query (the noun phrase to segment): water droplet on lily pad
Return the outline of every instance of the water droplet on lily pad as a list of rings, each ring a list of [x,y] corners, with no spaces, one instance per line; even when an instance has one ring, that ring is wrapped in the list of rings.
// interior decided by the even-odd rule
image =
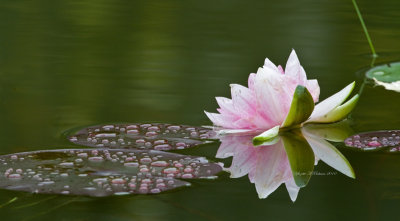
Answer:
[[[154,194],[191,184],[179,179],[215,178],[215,174],[223,170],[219,164],[210,162],[204,157],[189,156],[152,150],[118,149],[61,149],[59,150],[47,150],[21,153],[0,156],[0,188],[12,190],[39,193],[73,195],[83,195],[100,197],[114,195],[139,194]],[[14,160],[15,156],[26,159],[22,161]],[[76,159],[81,159],[77,164]],[[113,130],[112,126],[107,129]]]
[[[375,131],[362,133],[348,137],[344,142],[347,147],[351,147],[356,148],[362,150],[377,150],[390,147],[394,150],[390,152],[396,151],[400,145],[400,130],[385,130],[381,131]]]
[[[366,72],[366,77],[375,81],[376,84],[384,87],[388,90],[392,90],[395,91],[400,92],[400,62],[394,62],[386,64],[385,64],[374,67],[370,69]]]
[[[74,143],[85,146],[119,149],[126,148],[133,148],[151,150],[149,149],[167,151],[177,149],[183,149],[192,147],[209,142],[207,139],[210,139],[215,136],[215,132],[212,130],[207,128],[182,125],[160,124],[154,123],[156,124],[125,124],[103,125],[93,126],[85,128],[77,132],[73,135],[69,137],[69,140]]]

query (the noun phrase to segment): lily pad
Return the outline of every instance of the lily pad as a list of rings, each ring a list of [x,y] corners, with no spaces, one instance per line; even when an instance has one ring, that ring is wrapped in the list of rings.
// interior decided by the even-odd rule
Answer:
[[[362,150],[376,150],[389,147],[395,147],[400,146],[400,130],[385,130],[381,131],[377,131],[362,133],[351,136],[347,138],[344,142],[346,146],[356,148]]]
[[[74,143],[85,146],[94,147],[101,147],[117,149],[129,148],[161,150],[165,150],[184,149],[200,145],[209,142],[207,139],[212,138],[215,133],[213,130],[207,128],[182,125],[160,124],[156,124],[118,124],[93,126],[82,129],[75,134],[69,137],[69,140]]]
[[[386,64],[385,64],[373,67],[366,72],[366,77],[370,79],[376,79],[379,81],[389,83],[397,81],[400,81],[400,62],[394,62]]]
[[[139,194],[154,194],[191,184],[178,179],[216,178],[214,175],[222,170],[221,166],[216,163],[211,163],[204,157],[190,156],[151,150],[151,151],[127,149],[61,149],[59,150],[48,150],[20,153],[0,156],[0,188],[19,191],[25,191],[35,193],[40,193],[74,195],[83,195],[99,197],[114,195]]]
[[[400,92],[400,62],[394,62],[386,64],[385,64],[374,67],[370,69],[366,72],[366,77],[374,80],[376,84],[385,87],[385,89]]]

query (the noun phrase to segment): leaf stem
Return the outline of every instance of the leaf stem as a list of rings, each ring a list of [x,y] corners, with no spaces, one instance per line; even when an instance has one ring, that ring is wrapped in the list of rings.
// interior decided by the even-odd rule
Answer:
[[[8,205],[12,203],[18,199],[18,197],[15,197],[13,198],[7,202],[0,205],[0,209],[1,208]]]
[[[374,57],[378,57],[378,56],[375,51],[375,49],[373,45],[370,37],[366,26],[363,19],[360,11],[356,2],[356,0],[352,0],[353,4],[358,16],[363,29],[365,34],[371,50],[373,58]]]

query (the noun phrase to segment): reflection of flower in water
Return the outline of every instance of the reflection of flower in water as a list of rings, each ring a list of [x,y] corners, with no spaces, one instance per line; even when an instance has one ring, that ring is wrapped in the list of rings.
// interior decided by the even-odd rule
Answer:
[[[288,158],[281,139],[275,144],[268,146],[260,146],[255,148],[252,143],[252,137],[255,135],[227,135],[220,138],[221,144],[218,150],[216,157],[219,158],[233,157],[231,166],[225,170],[230,172],[232,178],[238,178],[248,174],[250,181],[255,184],[260,199],[261,198],[265,198],[273,192],[284,182],[292,200],[295,201],[299,190],[294,181]]]
[[[224,169],[231,173],[231,178],[238,178],[248,174],[250,182],[255,184],[259,198],[266,198],[284,182],[292,201],[296,200],[300,188],[295,184],[293,173],[300,173],[297,171],[292,171],[288,155],[286,152],[283,140],[292,138],[285,136],[281,136],[276,144],[254,147],[252,143],[252,138],[255,134],[243,133],[241,134],[234,134],[224,135],[219,137],[221,144],[218,150],[216,157],[221,158],[233,157],[231,167]],[[320,159],[330,166],[342,173],[350,177],[354,178],[354,173],[347,159],[331,144],[324,139],[335,141],[341,141],[351,132],[346,122],[340,122],[335,124],[318,126],[316,127],[312,125],[304,127],[301,134],[303,135],[314,152],[315,160],[316,165]],[[313,171],[309,171],[308,174],[311,175]],[[307,148],[299,146],[298,148]]]

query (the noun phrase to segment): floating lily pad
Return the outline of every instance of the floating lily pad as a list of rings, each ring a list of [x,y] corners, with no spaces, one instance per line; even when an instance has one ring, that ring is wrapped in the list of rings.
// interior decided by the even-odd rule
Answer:
[[[127,149],[62,149],[60,150],[48,150],[13,154],[0,156],[0,188],[12,190],[40,193],[75,195],[83,195],[100,197],[114,195],[137,194],[154,194],[180,187],[191,185],[187,182],[178,179],[214,178],[214,175],[222,170],[219,164],[211,163],[204,157],[190,156],[151,150],[150,151]]]
[[[209,142],[207,139],[213,137],[215,133],[210,129],[202,127],[197,127],[181,125],[161,124],[115,124],[111,125],[101,125],[88,127],[81,130],[69,138],[70,141],[80,145],[94,147],[103,147],[117,149],[129,148],[163,150],[185,149]]]
[[[389,83],[397,81],[400,81],[400,62],[394,62],[386,64],[385,64],[373,67],[366,72],[366,76],[371,79],[375,78],[379,81]]]
[[[348,138],[344,141],[346,146],[351,147],[357,148],[363,150],[376,150],[389,147],[395,147],[400,146],[400,130],[387,130],[383,131],[377,131],[362,133],[355,135],[352,136]]]
[[[385,64],[371,68],[366,73],[366,77],[374,80],[377,85],[379,85],[384,86],[387,90],[391,90],[395,91],[400,92],[400,62],[394,62],[386,64]]]

